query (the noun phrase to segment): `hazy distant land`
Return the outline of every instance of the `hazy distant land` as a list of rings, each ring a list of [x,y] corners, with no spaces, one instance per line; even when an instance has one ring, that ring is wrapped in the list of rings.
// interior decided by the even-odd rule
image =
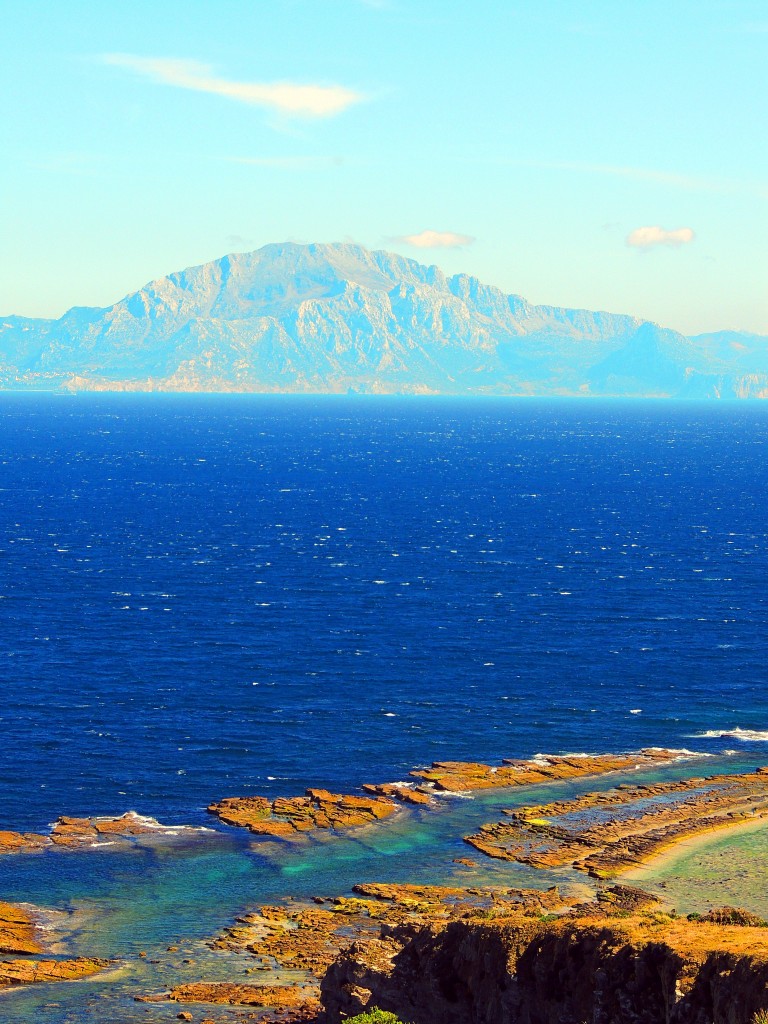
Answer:
[[[628,315],[535,305],[462,274],[446,277],[439,269],[389,253],[346,244],[304,245],[285,243],[233,255],[156,280],[108,308],[74,307],[57,320],[5,316],[0,323],[0,389],[268,392],[418,394],[723,398],[768,398],[768,337],[732,330],[689,337]]]

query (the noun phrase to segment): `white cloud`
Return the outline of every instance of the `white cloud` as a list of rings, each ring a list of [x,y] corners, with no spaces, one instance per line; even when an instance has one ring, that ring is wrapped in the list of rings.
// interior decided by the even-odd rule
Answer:
[[[689,226],[670,230],[655,225],[653,226],[645,226],[634,229],[627,237],[626,241],[628,246],[645,249],[660,245],[672,247],[679,247],[694,240],[695,233]]]
[[[147,58],[124,54],[106,54],[102,59],[108,64],[129,69],[162,84],[218,95],[251,105],[263,107],[287,115],[309,117],[325,117],[340,113],[364,98],[362,94],[338,85],[298,84],[290,82],[276,82],[268,83],[231,81],[215,75],[211,66],[187,60],[168,58]]]
[[[457,248],[469,245],[476,240],[472,236],[446,231],[437,231],[428,229],[416,234],[401,236],[394,240],[419,248]]]

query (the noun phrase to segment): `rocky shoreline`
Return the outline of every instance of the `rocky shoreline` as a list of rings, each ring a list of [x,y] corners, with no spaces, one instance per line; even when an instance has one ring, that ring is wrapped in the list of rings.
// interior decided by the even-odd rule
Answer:
[[[349,1017],[379,1007],[412,1024],[504,1024],[593,1020],[621,1024],[691,1024],[705,1020],[718,1024],[749,1024],[756,1012],[768,1008],[768,929],[758,917],[732,908],[718,908],[699,918],[680,918],[664,909],[656,898],[634,887],[615,885],[601,890],[589,902],[562,895],[557,891],[370,884],[356,886],[356,896],[264,907],[243,917],[213,943],[221,948],[239,949],[256,959],[259,972],[301,971],[300,980],[292,984],[201,982],[138,998],[142,1001],[207,1005],[259,1006],[264,1012],[251,1020],[339,1024]]]
[[[753,914],[722,907],[683,919],[643,889],[605,882],[697,834],[768,818],[768,767],[745,773],[621,785],[503,811],[504,819],[484,825],[464,840],[483,856],[563,872],[564,886],[538,889],[485,884],[439,885],[359,883],[348,894],[284,900],[251,908],[207,942],[211,952],[243,957],[236,974],[206,977],[203,962],[185,975],[161,974],[162,991],[141,990],[141,955],[129,967],[136,972],[135,1002],[170,1010],[178,1004],[178,1018],[217,1024],[239,1019],[304,1024],[333,1024],[377,1006],[412,1024],[549,1024],[585,1020],[608,1024],[749,1024],[757,1011],[768,1010],[768,927]],[[364,796],[309,789],[302,797],[269,799],[263,797],[225,798],[207,809],[224,824],[245,828],[256,837],[295,844],[322,830],[331,833],[372,827],[410,809],[429,812],[439,805],[436,794],[531,786],[561,780],[598,778],[613,772],[659,768],[677,759],[678,751],[651,750],[615,757],[542,757],[493,765],[443,761],[412,772],[413,783],[363,786]],[[86,979],[116,966],[117,961],[84,956],[51,958],[51,936],[42,932],[35,909],[0,903],[0,954],[0,992],[35,983]],[[48,836],[0,832],[3,853],[74,851],[138,842],[164,831],[158,823],[130,812],[117,818],[59,818]],[[481,877],[476,859],[456,858],[468,878]],[[576,870],[593,877],[591,896],[577,882]]]
[[[294,1024],[339,1024],[347,1018],[379,1006],[411,1024],[548,1024],[570,1020],[591,1020],[613,1024],[750,1024],[755,1014],[768,1008],[768,926],[754,915],[731,908],[717,908],[704,915],[680,918],[643,890],[619,884],[601,889],[589,901],[557,890],[372,884],[356,885],[354,895],[264,906],[243,916],[210,943],[213,948],[240,952],[252,961],[255,981],[207,981],[179,984],[161,993],[135,993],[136,1003],[180,1006],[177,1018],[215,1024],[237,1007],[251,1022]],[[0,961],[0,987],[87,978],[115,965],[112,961],[82,958],[68,959],[28,958]],[[33,916],[21,908],[3,905],[0,911],[0,938],[6,951],[15,944],[28,949],[35,941]]]
[[[530,760],[506,759],[498,766],[472,762],[434,762],[429,769],[414,769],[409,775],[416,781],[403,783],[364,784],[361,788],[366,795],[332,793],[325,789],[309,788],[303,796],[269,799],[261,796],[227,797],[210,804],[206,810],[226,825],[246,828],[257,836],[296,842],[304,835],[319,830],[339,831],[369,826],[389,818],[404,807],[431,807],[436,794],[464,793],[491,788],[512,788],[660,766],[676,760],[680,752],[657,748],[648,748],[635,753],[624,755],[563,756],[543,755]],[[0,854],[36,853],[52,849],[82,850],[109,844],[134,841],[143,837],[193,832],[197,830],[179,826],[166,826],[129,810],[119,817],[59,817],[48,834],[0,830]]]
[[[271,800],[261,796],[231,797],[209,805],[208,811],[226,824],[242,827],[259,836],[295,841],[308,833],[323,829],[342,830],[367,826],[391,817],[402,806],[433,808],[436,794],[465,794],[480,790],[514,788],[660,766],[676,760],[680,752],[657,748],[648,748],[629,755],[558,756],[548,755],[529,760],[505,759],[498,767],[474,762],[434,762],[429,769],[414,769],[409,774],[414,781],[406,783],[364,784],[361,788],[368,796],[335,794],[323,789],[307,789],[304,796]]]

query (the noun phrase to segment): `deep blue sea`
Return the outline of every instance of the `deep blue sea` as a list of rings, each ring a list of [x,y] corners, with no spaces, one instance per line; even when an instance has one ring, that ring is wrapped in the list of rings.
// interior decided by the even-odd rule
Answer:
[[[621,751],[657,744],[714,753],[736,749],[741,764],[768,756],[768,404],[343,397],[70,395],[0,395],[0,828],[42,829],[60,814],[110,814],[132,809],[170,823],[213,824],[203,808],[222,796],[252,793],[294,795],[315,784],[337,789],[402,778],[409,769],[441,758],[486,760],[545,753]],[[83,952],[118,953],[194,932],[202,938],[246,902],[246,895],[306,891],[330,878],[389,877],[429,873],[451,841],[438,816],[421,837],[394,832],[378,845],[348,843],[314,856],[265,867],[239,836],[227,834],[203,850],[140,859],[102,853],[2,859],[0,895],[60,906],[97,906],[111,930],[84,929]],[[27,995],[16,997],[18,1020],[134,1020],[128,1002],[108,1019],[71,996],[45,1012]]]
[[[4,826],[39,828],[61,813],[109,813],[130,808],[176,822],[196,822],[211,799],[251,791],[292,794],[311,784],[335,787],[400,778],[408,768],[437,759],[491,759],[545,752],[621,750],[649,744],[723,748],[722,740],[692,740],[697,733],[733,727],[768,730],[768,406],[757,404],[200,396],[4,396],[0,401],[0,803]]]

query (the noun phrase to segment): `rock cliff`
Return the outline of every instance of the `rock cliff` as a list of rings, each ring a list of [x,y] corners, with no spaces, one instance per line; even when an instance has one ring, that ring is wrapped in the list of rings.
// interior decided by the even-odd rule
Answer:
[[[321,985],[328,1024],[332,1024],[374,1005],[391,1011],[412,1024],[559,1024],[585,1022],[604,1024],[749,1024],[755,1013],[768,1006],[768,945],[764,929],[725,927],[681,921],[656,913],[643,918],[545,921],[521,918],[484,923],[478,920],[454,921],[445,926],[404,926],[383,932],[379,939],[355,943],[330,966]]]

